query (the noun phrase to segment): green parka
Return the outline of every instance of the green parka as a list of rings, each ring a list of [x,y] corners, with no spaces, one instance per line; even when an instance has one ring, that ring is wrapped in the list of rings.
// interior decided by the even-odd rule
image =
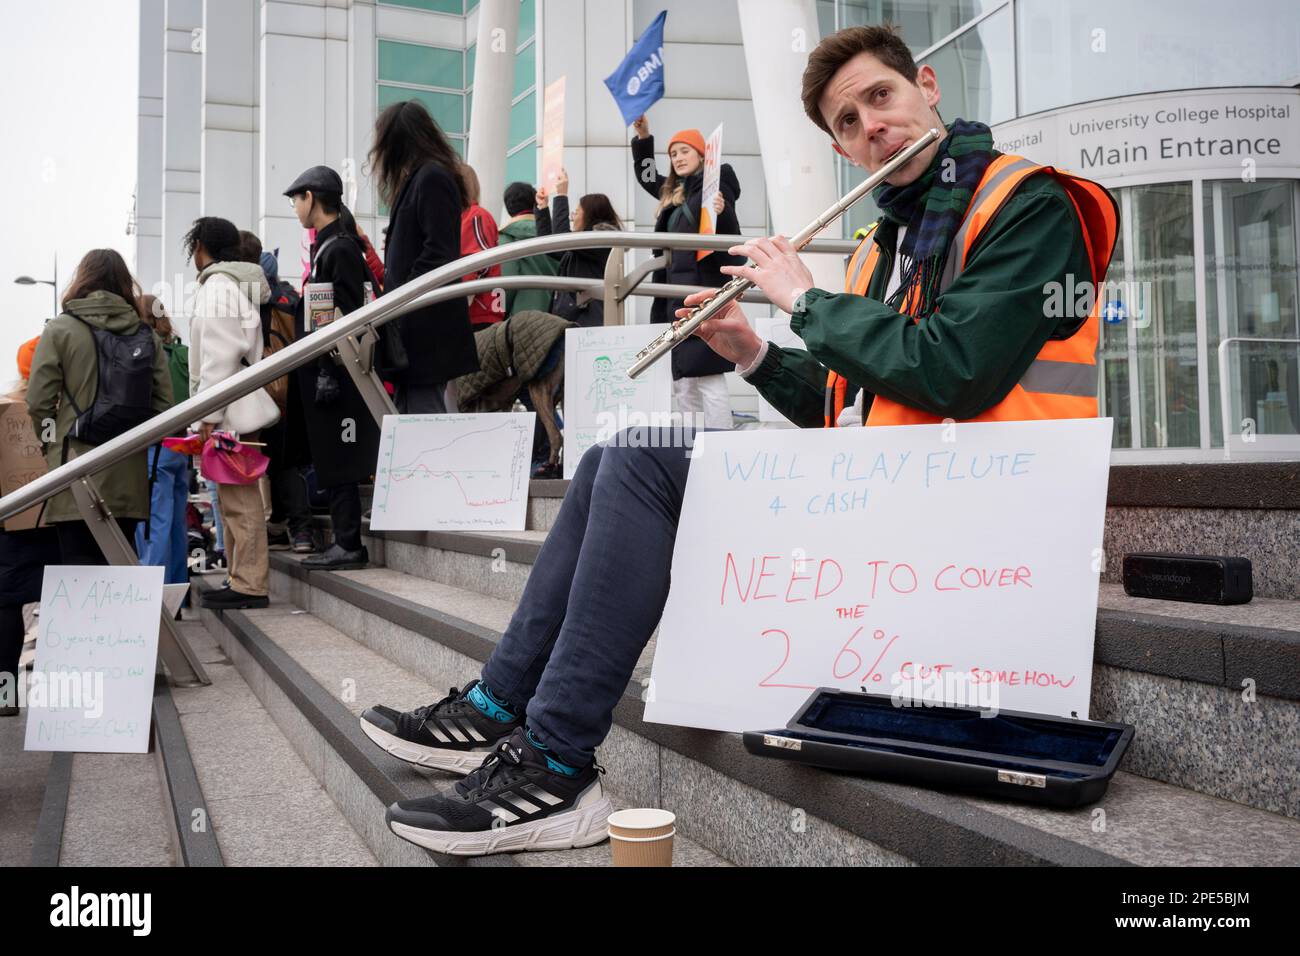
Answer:
[[[551,289],[519,289],[506,291],[505,298],[507,317],[529,310],[549,312],[552,295]],[[554,276],[558,274],[558,262],[544,253],[501,263],[502,276]],[[537,232],[535,219],[526,217],[513,220],[500,228],[498,234],[498,246],[513,242],[536,238]]]
[[[90,325],[121,335],[135,332],[141,321],[135,307],[114,293],[97,291],[67,304],[67,312],[47,322],[34,355],[27,394],[28,410],[51,471],[63,463],[64,441],[77,417],[72,402],[67,401],[68,392],[82,410],[94,404],[98,386],[97,351]],[[150,499],[147,470],[147,451],[141,450],[119,461],[93,476],[96,486],[116,518],[147,519]],[[172,406],[172,388],[165,349],[155,333],[152,405],[156,415]],[[70,490],[50,498],[44,517],[50,522],[81,520]],[[68,441],[71,459],[95,447],[74,438]],[[47,425],[54,421],[52,440]]]

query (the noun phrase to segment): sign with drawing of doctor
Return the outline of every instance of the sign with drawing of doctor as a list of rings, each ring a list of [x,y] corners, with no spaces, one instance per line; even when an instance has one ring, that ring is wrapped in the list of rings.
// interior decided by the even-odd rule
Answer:
[[[599,412],[616,409],[622,400],[634,394],[635,389],[623,373],[615,370],[612,360],[607,356],[602,355],[593,360],[593,381],[587,392],[587,398],[591,403],[592,412]]]

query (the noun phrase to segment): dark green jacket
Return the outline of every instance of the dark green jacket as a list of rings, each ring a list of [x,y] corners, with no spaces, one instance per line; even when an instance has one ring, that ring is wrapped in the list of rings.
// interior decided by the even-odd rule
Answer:
[[[554,276],[558,274],[558,263],[547,254],[540,254],[501,263],[502,276]],[[525,310],[549,311],[552,294],[551,289],[506,290],[506,303],[507,318]],[[537,236],[535,219],[525,218],[512,221],[501,227],[498,234],[498,245],[502,246],[511,242],[534,238]]]
[[[64,441],[77,416],[72,403],[66,400],[69,392],[78,407],[85,409],[93,405],[98,387],[98,360],[93,334],[86,323],[119,334],[133,334],[141,320],[133,305],[113,293],[99,291],[68,303],[67,311],[46,323],[34,356],[27,392],[28,408],[38,439],[49,434],[45,427],[46,420],[54,420],[53,441],[45,443],[46,458],[51,471],[63,463]],[[150,498],[145,449],[124,458],[94,475],[95,484],[116,518],[148,518]],[[166,352],[155,332],[152,403],[155,415],[172,407],[172,389]],[[44,517],[49,522],[81,520],[70,490],[50,498]],[[72,437],[68,443],[73,458],[95,447]]]
[[[1084,322],[1071,311],[1060,317],[1049,315],[1046,283],[1061,282],[1068,302],[1071,275],[1076,286],[1093,280],[1078,217],[1065,190],[1048,175],[1029,176],[981,235],[964,270],[937,301],[935,311],[920,323],[881,304],[894,261],[897,226],[884,219],[872,238],[881,246],[881,256],[866,297],[812,288],[805,295],[806,308],[792,316],[791,329],[806,343],[807,351],[782,348],[770,343],[764,360],[748,379],[773,406],[800,427],[823,427],[827,369],[832,369],[866,392],[865,407],[876,394],[942,417],[966,420],[999,403],[1022,377],[1048,338],[1067,338]]]

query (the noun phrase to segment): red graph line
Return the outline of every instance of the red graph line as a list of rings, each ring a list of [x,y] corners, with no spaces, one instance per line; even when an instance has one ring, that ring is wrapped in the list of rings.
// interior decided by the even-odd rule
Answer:
[[[415,467],[422,469],[432,477],[450,477],[457,485],[465,505],[469,507],[482,507],[505,504],[509,504],[514,500],[510,498],[500,499],[491,499],[480,501],[471,501],[467,495],[465,489],[456,473],[451,471],[437,472],[430,471],[426,466],[420,465]],[[406,480],[393,475],[391,479],[395,482]],[[412,475],[407,475],[406,478],[415,477]]]

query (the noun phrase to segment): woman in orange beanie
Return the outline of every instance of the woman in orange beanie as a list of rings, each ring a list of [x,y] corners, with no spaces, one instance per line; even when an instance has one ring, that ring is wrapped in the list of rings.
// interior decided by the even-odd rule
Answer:
[[[705,141],[699,129],[685,129],[673,135],[667,147],[671,169],[666,177],[656,169],[654,140],[644,115],[633,124],[637,134],[631,141],[635,175],[643,188],[658,200],[655,232],[699,233]],[[731,428],[733,424],[729,395],[723,372],[734,371],[735,365],[713,351],[702,339],[691,338],[677,346],[671,353],[675,405],[679,411],[703,413],[705,428]],[[730,279],[720,271],[722,266],[743,264],[743,258],[728,255],[723,249],[699,259],[695,250],[674,250],[669,254],[667,267],[655,273],[654,281],[719,288]],[[734,206],[740,194],[740,184],[730,164],[721,165],[719,190],[711,211],[717,234],[738,234],[740,229]],[[668,322],[682,306],[681,300],[654,299],[651,322]]]
[[[25,383],[30,377],[32,362],[40,336],[37,336],[20,345],[17,355],[17,365],[21,379]]]

